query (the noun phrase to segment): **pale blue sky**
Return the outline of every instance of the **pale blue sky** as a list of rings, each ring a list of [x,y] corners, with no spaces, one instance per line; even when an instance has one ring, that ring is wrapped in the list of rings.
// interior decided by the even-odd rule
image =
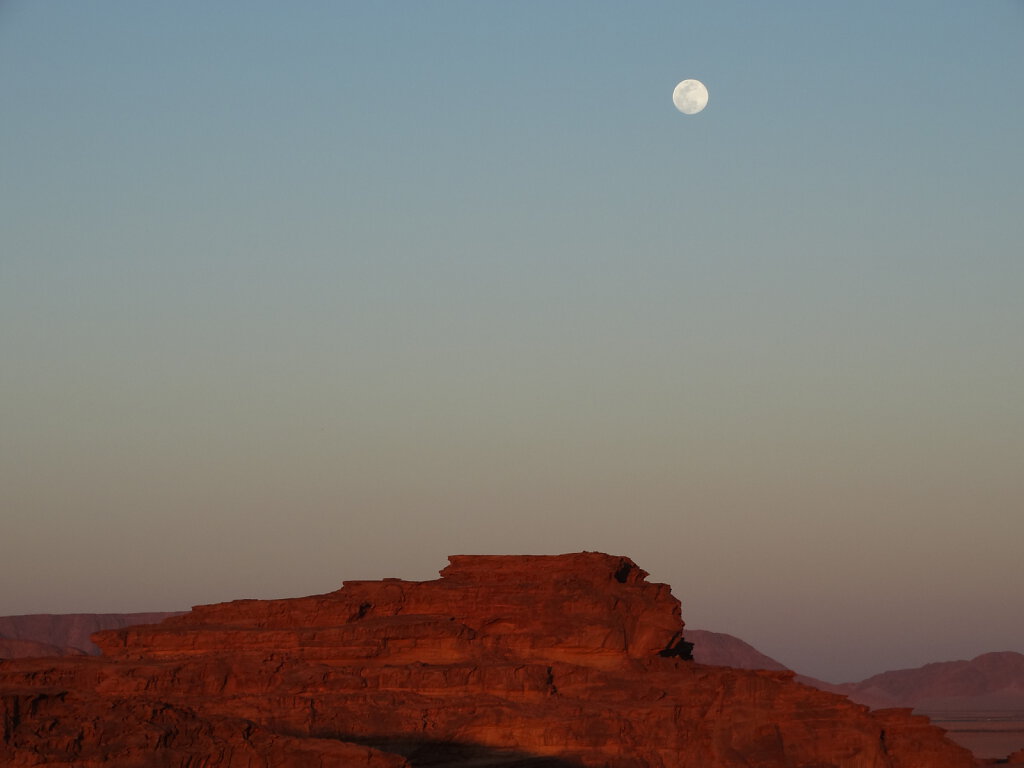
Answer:
[[[301,2],[0,2],[0,614],[180,609],[199,602],[326,592],[347,578],[431,578],[451,553],[606,551],[628,555],[676,590],[691,626],[733,633],[803,672],[833,681],[995,650],[1024,650],[1020,541],[1024,539],[1024,266],[1024,4],[1018,0],[866,2]],[[693,76],[710,88],[708,109],[689,118],[671,107],[672,87]]]

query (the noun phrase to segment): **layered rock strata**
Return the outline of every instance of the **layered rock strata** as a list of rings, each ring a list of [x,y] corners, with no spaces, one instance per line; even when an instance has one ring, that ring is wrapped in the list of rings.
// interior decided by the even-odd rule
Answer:
[[[455,556],[436,581],[347,582],[335,593],[288,600],[248,600],[200,607],[159,624],[102,632],[93,637],[104,653],[101,658],[16,660],[0,663],[0,702],[3,718],[0,765],[225,768],[248,766],[398,766],[551,764],[620,768],[824,768],[969,768],[971,755],[945,739],[941,731],[905,710],[877,711],[796,683],[791,672],[750,671],[704,666],[688,661],[679,604],[666,585],[654,583],[631,560],[592,552],[558,556]]]

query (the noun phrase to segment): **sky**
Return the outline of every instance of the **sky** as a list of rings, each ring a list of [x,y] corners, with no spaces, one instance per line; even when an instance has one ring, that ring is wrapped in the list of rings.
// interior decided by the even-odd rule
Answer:
[[[0,0],[0,614],[173,610],[235,598],[296,596],[335,590],[345,579],[433,579],[450,554],[544,554],[596,550],[629,556],[680,597],[688,626],[733,634],[800,672],[834,682],[992,651],[1024,651],[1024,301],[1024,2],[1017,0],[606,2],[601,0],[374,2]],[[709,106],[691,117],[674,110],[671,90],[686,77],[705,82]]]

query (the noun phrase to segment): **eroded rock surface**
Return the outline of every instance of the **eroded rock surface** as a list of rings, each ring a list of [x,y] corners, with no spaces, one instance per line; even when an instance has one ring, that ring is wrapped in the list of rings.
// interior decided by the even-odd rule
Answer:
[[[168,767],[323,766],[531,765],[692,768],[738,767],[969,768],[973,758],[923,719],[903,710],[877,711],[796,683],[791,672],[751,671],[705,666],[688,661],[679,604],[667,585],[651,583],[631,560],[593,552],[558,556],[455,556],[435,581],[346,582],[337,592],[289,600],[248,600],[200,607],[159,624],[97,633],[102,658],[14,660],[0,664],[0,697],[3,719],[0,765]]]

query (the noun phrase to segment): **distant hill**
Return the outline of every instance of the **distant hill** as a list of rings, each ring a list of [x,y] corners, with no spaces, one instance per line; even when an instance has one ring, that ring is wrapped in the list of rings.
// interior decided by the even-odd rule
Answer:
[[[876,675],[857,683],[834,684],[797,674],[795,680],[811,687],[848,696],[853,701],[875,709],[908,708],[929,716],[934,723],[945,729],[950,739],[973,752],[980,761],[993,762],[1013,752],[1003,760],[1009,768],[1024,768],[1024,669],[1024,655],[1014,652],[986,653],[971,660],[933,663],[919,668],[890,671]],[[708,665],[750,669],[781,670],[784,666],[743,641],[730,635],[702,630],[686,629],[685,638],[694,644],[694,661]]]
[[[918,668],[889,671],[878,674],[859,682],[834,684],[797,674],[798,681],[816,688],[846,695],[855,701],[873,708],[906,707],[929,713],[968,712],[1007,710],[1024,711],[1024,654],[1007,651],[982,654],[974,659],[931,663]],[[685,638],[694,644],[694,660],[703,664],[749,669],[786,670],[785,666],[743,641],[730,635],[703,630],[686,629]]]
[[[66,647],[53,645],[32,640],[18,639],[6,637],[0,637],[0,659],[27,658],[76,655],[85,655],[82,651]]]
[[[20,658],[38,656],[57,656],[83,654],[95,655],[99,653],[98,647],[93,644],[90,637],[94,632],[141,624],[157,623],[171,616],[180,615],[181,612],[146,612],[142,613],[108,614],[37,614],[0,617],[0,658]]]
[[[752,646],[736,637],[722,633],[687,628],[684,633],[685,639],[694,644],[693,655],[695,661],[702,664],[747,669],[758,669],[782,671],[788,669],[784,665],[760,652]]]
[[[918,668],[884,672],[859,682],[830,686],[830,690],[848,695],[855,701],[875,708],[890,707],[912,707],[923,712],[937,712],[997,710],[1024,710],[1024,654],[1008,651],[982,654],[970,660],[931,663]]]

